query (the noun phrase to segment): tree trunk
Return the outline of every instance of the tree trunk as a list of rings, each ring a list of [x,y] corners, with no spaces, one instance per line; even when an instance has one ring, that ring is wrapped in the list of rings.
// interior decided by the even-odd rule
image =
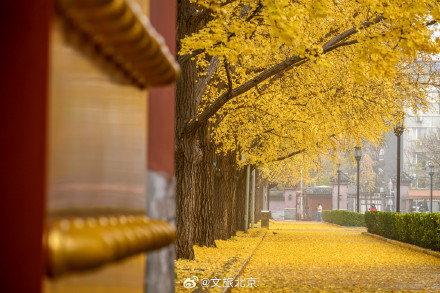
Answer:
[[[234,225],[234,218],[235,214],[234,205],[236,193],[236,153],[228,153],[230,154],[217,156],[216,176],[215,185],[215,222],[217,223],[215,231],[215,238],[225,240],[229,239],[233,235]]]
[[[263,210],[263,187],[264,181],[259,178],[260,172],[259,170],[256,170],[257,174],[256,172],[257,179],[255,180],[257,181],[256,185],[255,206],[255,223],[256,223],[261,220],[261,210]]]
[[[196,144],[194,137],[186,137],[181,139],[176,152],[176,224],[177,228],[176,243],[176,258],[194,259],[194,253],[193,249],[194,241],[194,226],[196,206],[195,174],[196,166],[196,162],[200,160],[201,153]]]
[[[198,131],[198,139],[199,145],[202,151],[202,158],[200,162],[197,166],[196,175],[196,185],[197,183],[195,202],[194,237],[195,245],[211,247],[215,246],[214,235],[214,183],[215,169],[213,165],[215,158],[215,144],[211,140],[210,129],[211,125],[203,125]]]
[[[224,232],[223,219],[224,214],[223,209],[224,211],[224,205],[225,201],[223,196],[224,192],[223,187],[224,189],[224,159],[223,155],[216,155],[215,179],[215,184],[214,193],[215,197],[214,204],[214,220],[217,224],[214,230],[214,239],[221,239]]]
[[[235,235],[236,231],[244,231],[245,225],[244,217],[245,215],[245,192],[246,186],[245,188],[246,180],[246,168],[242,168],[244,169],[238,171],[238,177],[236,185],[236,199],[234,203],[234,211],[235,215],[234,220],[234,228],[233,235]]]
[[[195,85],[197,78],[196,64],[194,60],[188,60],[181,67],[181,73],[176,85],[176,152],[175,156],[176,170],[176,224],[177,228],[176,249],[176,258],[194,259],[194,253],[193,249],[194,241],[194,226],[196,206],[195,207],[196,189],[196,167],[201,158],[201,152],[196,142],[196,133],[191,133],[185,132],[185,127],[189,120],[193,118],[197,113],[197,102],[194,97]],[[188,20],[192,14],[196,11],[196,5],[192,4],[188,1],[179,1],[178,5],[177,28],[178,50],[180,50],[180,40],[197,29]]]

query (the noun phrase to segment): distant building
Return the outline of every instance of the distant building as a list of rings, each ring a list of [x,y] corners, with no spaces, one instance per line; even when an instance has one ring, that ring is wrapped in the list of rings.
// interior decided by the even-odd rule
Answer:
[[[284,215],[285,201],[284,190],[278,190],[277,188],[273,188],[268,190],[268,201],[269,203],[268,208],[271,213],[272,218],[276,220],[284,220]]]
[[[329,210],[333,209],[332,199],[333,187],[327,186],[320,186],[307,188],[303,193],[302,197],[300,188],[297,186],[295,187],[287,187],[283,190],[279,190],[275,188],[270,189],[268,199],[272,218],[276,220],[298,220],[302,219],[307,220],[312,220],[316,219],[317,206],[320,202],[323,206],[323,210]]]
[[[332,210],[332,187],[328,186],[318,186],[314,187],[308,188],[305,191],[305,197],[306,199],[305,208],[309,217],[313,220],[317,218],[317,209],[319,204],[321,204],[323,210]]]
[[[404,170],[413,177],[412,186],[413,189],[428,189],[430,185],[430,177],[427,171],[426,165],[429,159],[424,151],[423,142],[423,138],[432,135],[439,135],[440,123],[440,106],[437,102],[432,105],[434,109],[426,113],[418,113],[418,115],[414,115],[413,113],[408,113],[405,122],[406,130],[402,136],[403,148],[402,154],[403,164],[403,170]],[[440,166],[437,166],[437,170],[439,170]]]
[[[401,188],[401,212],[412,212],[416,210],[420,200],[417,196],[419,189],[423,194],[429,193],[430,183],[430,178],[427,168],[427,164],[430,160],[425,151],[423,144],[423,138],[432,135],[440,135],[440,104],[434,101],[439,94],[437,90],[433,89],[430,94],[433,101],[431,110],[426,113],[420,112],[415,114],[410,110],[407,111],[404,123],[405,130],[401,137],[401,169],[402,173]],[[379,149],[379,160],[378,165],[381,172],[378,176],[380,179],[378,183],[387,198],[385,202],[386,204],[386,210],[395,210],[395,195],[397,160],[397,140],[395,134],[391,132],[385,136],[383,148]],[[433,211],[438,211],[438,207],[440,198],[434,197]],[[435,166],[437,170],[433,178],[435,182],[440,180],[439,174],[440,166]]]

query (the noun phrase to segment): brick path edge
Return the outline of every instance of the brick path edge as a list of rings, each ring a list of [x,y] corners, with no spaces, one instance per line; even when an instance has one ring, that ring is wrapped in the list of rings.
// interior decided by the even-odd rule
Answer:
[[[241,267],[238,273],[234,276],[233,281],[233,282],[239,278],[239,277],[243,272],[246,266],[255,253],[267,234],[267,232],[266,230],[260,241],[250,255],[245,261]],[[234,288],[232,287],[227,287],[221,292],[224,293],[229,293]]]

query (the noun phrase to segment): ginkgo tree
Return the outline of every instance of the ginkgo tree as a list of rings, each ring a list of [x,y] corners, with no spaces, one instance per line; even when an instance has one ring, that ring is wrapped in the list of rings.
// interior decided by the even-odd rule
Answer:
[[[273,92],[265,96],[260,94],[257,98],[241,103],[230,103],[223,108],[224,113],[221,123],[214,132],[216,141],[222,142],[220,149],[225,152],[234,150],[240,143],[251,147],[242,147],[247,155],[247,162],[254,164],[264,164],[261,168],[272,181],[278,180],[292,184],[299,179],[300,170],[315,169],[320,167],[320,156],[333,157],[335,166],[340,158],[337,154],[350,151],[361,141],[368,141],[376,145],[381,143],[384,132],[388,132],[393,126],[394,113],[389,109],[401,105],[407,108],[416,107],[420,110],[426,110],[428,106],[426,92],[427,87],[426,78],[421,79],[420,76],[438,76],[438,73],[431,72],[432,63],[424,56],[420,56],[417,63],[409,65],[409,61],[401,65],[394,79],[378,78],[358,82],[348,72],[349,62],[335,62],[331,69],[312,63],[306,64],[296,71],[296,76],[285,75],[286,81],[281,81],[282,86],[272,85]],[[285,84],[290,82],[297,84],[284,92]],[[294,102],[292,99],[291,88],[295,88]],[[277,95],[283,96],[280,98],[273,98]],[[423,83],[417,82],[418,77]],[[234,113],[230,118],[228,113]],[[323,75],[326,79],[319,79]],[[239,141],[234,137],[241,137]],[[257,145],[254,141],[261,141]],[[425,65],[418,69],[421,64]]]
[[[177,85],[176,99],[177,258],[194,258],[192,246],[202,236],[211,239],[213,221],[211,217],[213,206],[209,198],[212,188],[213,165],[206,149],[212,136],[218,145],[218,151],[226,153],[235,152],[236,156],[246,155],[241,164],[270,165],[284,160],[297,161],[303,158],[301,164],[308,166],[305,161],[324,151],[348,149],[364,139],[377,141],[383,131],[387,130],[394,118],[393,114],[407,106],[415,108],[423,107],[426,99],[422,82],[418,82],[408,68],[417,59],[418,53],[435,54],[439,52],[438,39],[432,37],[434,26],[440,15],[440,10],[436,1],[389,1],[367,0],[350,1],[306,0],[301,1],[281,0],[201,0],[197,1],[181,0],[178,4],[178,42],[181,76]]]

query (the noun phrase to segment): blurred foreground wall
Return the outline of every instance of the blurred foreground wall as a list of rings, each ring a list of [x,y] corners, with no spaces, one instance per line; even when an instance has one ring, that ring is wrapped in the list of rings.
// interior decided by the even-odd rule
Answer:
[[[167,49],[142,13],[148,15],[151,3],[157,14],[155,25],[165,27],[165,33],[174,55],[175,35],[175,2],[155,0],[97,1],[92,3],[113,3],[114,15],[122,18],[121,25],[103,25],[99,28],[103,34],[114,29],[125,29],[136,22],[128,21],[126,6],[133,7],[139,25],[133,27],[133,40],[142,40],[142,45],[127,46],[121,43],[125,36],[108,34],[113,47],[99,46],[95,42],[103,38],[87,34],[92,26],[79,22],[79,31],[68,14],[70,6],[95,5],[83,0],[47,0],[26,2],[5,0],[0,3],[1,45],[0,54],[2,90],[1,138],[2,196],[1,230],[3,235],[1,243],[1,292],[143,292],[147,283],[145,254],[140,254],[91,270],[70,273],[56,278],[46,278],[49,264],[46,236],[53,223],[67,221],[81,226],[83,222],[74,219],[112,220],[116,216],[144,216],[148,208],[155,204],[165,192],[170,203],[162,212],[147,215],[172,223],[174,219],[173,143],[174,131],[174,90],[172,86],[152,93],[149,107],[147,87],[168,84],[177,77],[176,67],[169,57]],[[101,21],[108,11],[104,9],[88,15],[89,19]],[[170,245],[165,256],[168,261],[167,268],[172,270],[174,248]],[[120,246],[118,260],[127,251],[135,251],[129,246]],[[155,64],[156,72],[149,71],[149,62]],[[148,247],[158,248],[152,237]],[[160,267],[153,265],[151,271],[163,271]],[[122,245],[132,238],[128,233]],[[153,159],[147,164],[147,155]],[[161,79],[161,73],[169,77]],[[87,248],[81,252],[87,254]],[[146,173],[147,166],[151,171]]]
[[[150,89],[149,94],[148,129],[147,182],[148,186],[147,191],[148,202],[147,207],[147,215],[152,218],[159,219],[175,224],[175,188],[174,165],[174,139],[175,85],[170,85],[166,87]],[[157,292],[166,293],[174,292],[174,270],[175,248],[173,244],[166,248],[147,254],[147,274],[145,286],[145,291],[149,293]],[[164,38],[172,55],[176,56],[176,33],[177,3],[173,0],[150,1],[150,18],[153,25]]]

